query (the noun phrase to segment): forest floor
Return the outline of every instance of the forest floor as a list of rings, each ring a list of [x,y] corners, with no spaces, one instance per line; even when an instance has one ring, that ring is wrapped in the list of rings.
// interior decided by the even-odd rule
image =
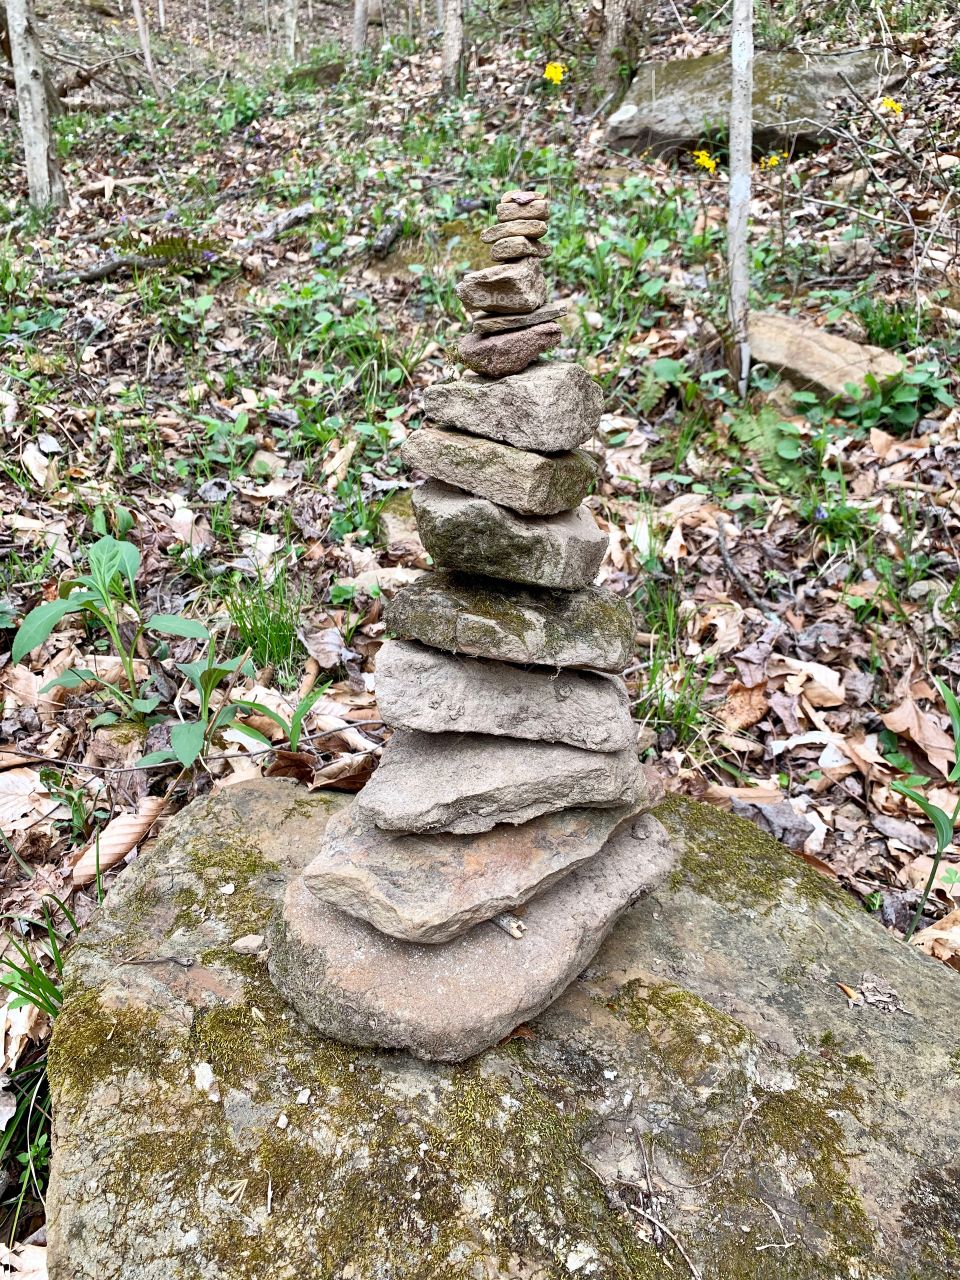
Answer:
[[[853,893],[891,930],[905,931],[931,868],[935,829],[892,784],[913,777],[929,803],[954,811],[953,736],[941,688],[960,684],[960,413],[957,409],[960,297],[957,227],[959,21],[922,2],[866,36],[856,3],[836,6],[835,29],[817,34],[761,16],[758,42],[810,49],[882,42],[910,59],[911,74],[894,107],[845,110],[821,148],[757,168],[751,233],[755,306],[803,316],[826,329],[898,351],[911,371],[905,394],[877,393],[849,407],[777,397],[775,377],[758,368],[746,405],[735,396],[724,364],[725,167],[623,155],[607,147],[589,68],[596,21],[566,9],[476,11],[465,99],[440,99],[438,34],[387,29],[378,51],[351,65],[338,42],[350,14],[318,2],[304,19],[298,74],[282,58],[280,12],[214,0],[209,9],[169,1],[166,32],[153,38],[162,96],[146,80],[132,19],[50,0],[42,34],[61,67],[102,65],[57,127],[71,205],[45,223],[27,214],[11,90],[0,85],[0,374],[0,613],[2,898],[14,932],[4,959],[51,983],[50,1009],[8,1000],[2,1025],[5,1071],[35,1068],[56,1003],[61,942],[84,923],[140,841],[196,793],[265,773],[351,790],[364,784],[384,740],[370,671],[383,633],[382,600],[428,564],[417,538],[397,446],[420,421],[422,388],[451,372],[446,352],[466,322],[452,287],[463,270],[486,262],[479,235],[502,188],[531,185],[551,192],[552,284],[572,304],[562,354],[581,361],[606,389],[606,411],[595,443],[602,478],[590,503],[610,542],[600,581],[632,600],[639,620],[636,659],[628,674],[645,754],[672,788],[749,814]],[[29,1074],[1,1089],[8,1226],[20,1237],[42,1227],[43,1124],[22,1136]],[[917,939],[932,955],[960,967],[960,853],[951,845]],[[716,49],[724,33],[706,5],[667,5],[651,24],[652,57],[687,56]],[[14,658],[11,649],[22,618],[86,574],[91,601]],[[560,85],[542,77],[547,60],[568,65]]]

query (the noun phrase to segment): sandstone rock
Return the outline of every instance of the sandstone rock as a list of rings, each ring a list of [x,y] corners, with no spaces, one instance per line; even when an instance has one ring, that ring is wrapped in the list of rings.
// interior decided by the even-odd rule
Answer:
[[[815,145],[830,133],[836,121],[835,98],[853,100],[840,75],[844,75],[872,102],[905,80],[904,62],[894,58],[891,68],[884,68],[872,49],[842,54],[822,55],[791,52],[758,52],[754,60],[753,137],[755,146],[764,148],[794,144]],[[702,57],[641,64],[621,106],[610,116],[605,133],[612,144],[664,155],[688,149],[704,139],[711,127],[728,120],[731,76],[729,54],[719,53]]]
[[[624,910],[666,877],[674,857],[667,835],[655,818],[645,815],[622,823],[600,852],[527,903],[523,911],[524,936],[516,939],[487,922],[440,946],[401,942],[373,929],[369,924],[319,902],[300,878],[287,888],[282,914],[272,931],[271,975],[282,994],[312,1026],[339,1040],[407,1050],[416,1057],[457,1062],[484,1050],[551,1003],[592,956]]]
[[[594,752],[563,744],[472,734],[439,734],[397,729],[384,749],[381,763],[356,800],[357,817],[384,830],[421,833],[444,832],[468,835],[487,831],[501,823],[520,824],[567,807],[606,808],[635,802],[641,771],[634,746],[618,752]]]
[[[476,495],[465,493],[432,479],[414,492],[413,501],[422,542],[436,564],[446,568],[498,579],[563,590],[575,590],[590,585],[596,577],[608,543],[607,536],[599,529],[589,508],[583,506],[551,516],[535,516],[516,513]]]
[[[902,370],[903,364],[891,351],[868,345],[862,345],[785,315],[753,312],[748,320],[752,362],[766,365],[773,371],[782,373],[796,390],[812,388],[827,398],[848,395],[845,389],[849,382],[863,390],[868,373],[882,383],[896,377]]]
[[[602,391],[581,366],[573,363],[555,361],[535,365],[520,373],[493,382],[469,375],[459,380],[431,385],[424,393],[424,404],[429,417],[441,424],[525,448],[546,452],[558,452],[575,448],[591,437],[599,422],[603,405]]]
[[[542,515],[550,515],[577,507],[587,493],[597,473],[593,459],[581,451],[544,455],[457,432],[422,427],[407,438],[400,451],[405,465],[467,492],[478,494],[512,510]]]
[[[635,746],[637,734],[626,689],[621,679],[584,672],[532,669],[449,654],[411,642],[388,639],[377,652],[375,681],[378,710],[388,725],[431,733],[466,732],[564,743],[594,751],[612,752]]]
[[[481,835],[410,835],[384,832],[368,821],[357,801],[332,819],[323,835],[320,854],[304,870],[304,883],[319,901],[373,925],[376,929],[402,941],[433,945],[445,943],[503,912],[517,908],[599,852],[610,835],[637,811],[626,805],[608,809],[573,808],[536,818],[521,825],[502,825]]]
[[[552,248],[546,244],[540,241],[529,239],[521,235],[504,237],[493,244],[490,251],[491,258],[496,261],[508,261],[526,258],[533,258],[544,259],[552,255]]]
[[[655,1241],[623,1212],[650,1175],[657,1210],[704,1280],[799,1280],[859,1274],[872,1280],[941,1280],[955,1270],[958,1086],[955,1069],[960,986],[957,975],[897,940],[813,869],[744,822],[711,807],[673,799],[657,813],[682,842],[682,859],[659,888],[624,914],[597,955],[567,965],[574,984],[512,1040],[464,1067],[418,1061],[404,1054],[351,1049],[313,1032],[276,994],[261,961],[230,952],[233,938],[265,929],[273,905],[315,850],[325,821],[346,799],[273,779],[226,788],[194,802],[128,867],[67,956],[64,1005],[55,1022],[49,1064],[55,1136],[47,1201],[50,1280],[414,1280],[449,1280],[459,1272],[489,1280],[648,1280],[693,1274],[668,1237]],[[497,1037],[497,1014],[480,1007],[480,991],[506,1013],[515,988],[500,997],[500,974],[515,984],[521,965],[541,984],[576,925],[565,905],[603,854],[546,893],[554,918],[527,907],[525,939],[483,924],[454,944],[462,964],[439,977],[438,1037],[477,1010]],[[377,960],[359,950],[375,931],[330,911],[308,919],[313,934],[336,920],[325,942],[334,969],[320,974],[313,1001],[332,986],[368,1036],[380,997]],[[888,999],[852,1007],[835,985],[870,983]],[[194,1086],[194,1067],[208,1062],[223,1097],[218,1104]],[[402,975],[411,1008],[424,1007],[423,969]],[[445,948],[409,947],[383,939],[396,952],[436,960]],[[156,957],[151,965],[120,964],[128,956]],[[194,959],[190,969],[162,958]]]
[[[532,258],[512,263],[502,263],[466,274],[455,288],[457,296],[467,309],[489,311],[497,314],[510,313],[528,313],[543,305],[547,297],[547,285],[539,262]]]
[[[498,220],[503,223],[520,219],[547,220],[549,213],[549,201],[542,198],[537,198],[522,204],[514,200],[501,200],[497,205],[496,209]]]
[[[387,628],[402,638],[412,639],[443,650],[517,663],[564,667],[586,667],[618,673],[628,665],[633,651],[634,623],[629,603],[609,591],[594,587],[575,592],[536,590],[490,581],[484,582],[436,571],[401,591],[389,602],[385,615]]]
[[[508,332],[488,335],[469,333],[460,339],[457,350],[460,360],[475,372],[493,377],[499,377],[520,372],[541,355],[555,347],[562,339],[562,330],[555,324],[548,323],[516,329]]]
[[[566,315],[568,311],[568,304],[565,299],[548,303],[532,312],[522,315],[514,315],[495,316],[480,313],[475,316],[472,323],[472,331],[480,333],[493,333],[504,332],[558,319]]]
[[[485,243],[494,243],[506,237],[521,236],[537,239],[546,234],[548,225],[545,221],[526,218],[512,220],[507,223],[498,223],[484,230],[480,235],[480,240]]]
[[[515,203],[519,205],[528,205],[532,203],[546,199],[544,193],[526,189],[515,189],[503,193],[500,198],[501,202]]]

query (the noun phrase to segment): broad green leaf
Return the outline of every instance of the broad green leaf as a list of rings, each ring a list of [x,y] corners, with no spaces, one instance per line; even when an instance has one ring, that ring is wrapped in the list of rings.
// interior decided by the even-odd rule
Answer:
[[[119,541],[109,535],[100,539],[88,551],[88,561],[92,572],[103,584],[108,585],[118,573],[123,573],[132,586],[140,565],[141,556],[138,550],[132,543]]]
[[[154,614],[146,624],[146,629],[167,635],[204,640],[209,640],[210,634],[207,628],[195,620],[172,615]]]
[[[895,781],[891,785],[892,789],[912,800],[930,820],[936,832],[938,852],[942,852],[951,842],[953,837],[953,823],[950,817],[942,810],[930,802],[920,793],[902,783]]]
[[[172,762],[177,758],[173,752],[168,750],[161,750],[149,753],[139,759],[136,763],[138,767],[147,767]]]
[[[67,614],[78,611],[94,598],[88,593],[75,593],[65,598],[43,603],[26,615],[16,635],[12,648],[12,658],[15,664],[47,639],[57,625]]]
[[[238,731],[241,732],[262,744],[269,747],[273,745],[267,737],[252,727],[238,720],[232,727]]]
[[[65,671],[59,676],[53,679],[41,688],[40,692],[44,693],[55,687],[62,687],[68,689],[75,689],[91,683],[101,683],[97,674],[88,669],[79,668]]]
[[[186,767],[192,765],[198,758],[203,748],[206,726],[202,721],[176,724],[171,732],[171,747],[178,760]]]
[[[279,714],[259,703],[236,698],[233,704],[247,711],[265,716],[279,726],[286,736],[289,731],[289,725]]]
[[[133,710],[142,714],[148,714],[154,710],[159,704],[161,699],[158,695],[150,698],[140,698],[134,699],[131,705]]]
[[[960,701],[954,693],[944,681],[938,677],[933,677],[934,682],[944,701],[950,717],[954,740],[955,756],[960,764]]]
[[[89,728],[101,727],[115,723],[119,720],[118,714],[113,712],[104,712],[89,722]]]

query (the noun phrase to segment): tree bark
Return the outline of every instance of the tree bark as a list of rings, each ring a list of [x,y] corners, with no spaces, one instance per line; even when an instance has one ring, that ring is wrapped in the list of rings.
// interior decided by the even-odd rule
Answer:
[[[149,30],[142,8],[140,0],[131,0],[134,15],[137,27],[139,40],[147,72],[157,97],[162,97],[162,90],[156,72],[152,58]]]
[[[442,63],[441,79],[444,96],[458,96],[463,92],[464,84],[464,0],[444,0]]]
[[[602,88],[615,90],[624,87],[638,60],[645,23],[645,0],[604,0],[602,34],[597,56],[596,81]]]
[[[751,188],[753,57],[753,0],[733,0],[731,39],[732,88],[729,130],[728,261],[729,296],[729,316],[734,347],[733,355],[734,373],[740,395],[745,398],[750,364],[748,329],[750,281],[748,231]]]
[[[354,0],[352,36],[351,48],[354,55],[360,56],[365,51],[367,40],[367,28],[368,6],[367,0]]]
[[[296,57],[298,34],[298,0],[284,0],[284,14],[286,49],[287,55],[292,59]]]
[[[52,136],[46,80],[33,10],[33,0],[7,0],[6,13],[10,48],[15,80],[20,126],[24,147],[30,203],[37,208],[60,207],[66,204],[66,194]]]

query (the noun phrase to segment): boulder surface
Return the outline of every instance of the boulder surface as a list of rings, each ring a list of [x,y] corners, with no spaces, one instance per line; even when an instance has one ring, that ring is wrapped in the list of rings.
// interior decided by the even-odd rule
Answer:
[[[901,59],[885,66],[883,50],[868,49],[820,56],[806,53],[760,51],[754,58],[753,137],[755,146],[816,145],[836,121],[835,99],[853,100],[841,76],[846,76],[861,94],[874,101],[904,81],[907,72]],[[621,106],[608,118],[606,139],[618,147],[652,151],[659,156],[689,149],[725,128],[729,116],[731,76],[729,54],[721,53],[640,65]]]
[[[903,362],[889,350],[855,342],[789,316],[776,313],[753,312],[749,318],[748,327],[752,362],[766,365],[771,371],[781,374],[795,390],[812,389],[827,398],[849,398],[848,385],[852,384],[860,392],[865,388],[867,375],[871,375],[881,384],[898,376],[903,370]]]
[[[50,1280],[520,1280],[676,1280],[697,1270],[703,1280],[941,1279],[954,1273],[960,1229],[956,1137],[960,977],[893,938],[827,880],[747,822],[692,802],[669,801],[656,815],[683,845],[682,861],[664,885],[624,914],[601,950],[563,995],[506,1043],[455,1067],[345,1046],[309,1030],[278,997],[261,958],[232,951],[234,939],[268,932],[270,914],[290,878],[313,856],[324,821],[345,799],[275,780],[231,787],[194,803],[128,868],[67,958],[65,998],[48,1058],[55,1127],[48,1205]],[[522,943],[490,925],[505,963]],[[335,955],[343,935],[332,927],[325,941]],[[472,975],[496,994],[496,973]]]

